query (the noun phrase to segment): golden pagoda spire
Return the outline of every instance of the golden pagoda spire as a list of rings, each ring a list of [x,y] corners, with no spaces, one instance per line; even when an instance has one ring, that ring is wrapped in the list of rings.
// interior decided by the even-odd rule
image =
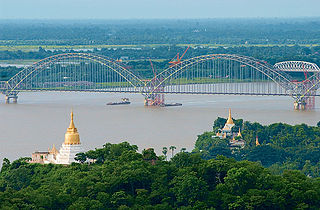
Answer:
[[[239,131],[237,136],[242,138],[242,134],[241,133],[240,128],[239,126]]]
[[[234,123],[231,116],[231,110],[229,107],[229,114],[226,124],[234,124]]]
[[[69,128],[67,128],[67,132],[65,134],[65,139],[64,144],[71,145],[76,144],[80,144],[80,139],[79,134],[76,127],[75,127],[73,119],[74,115],[73,116],[73,112],[71,109],[71,118]]]
[[[259,146],[260,144],[258,138],[258,136],[256,136],[256,146]]]
[[[75,128],[74,122],[73,119],[74,113],[73,115],[73,111],[71,108],[71,119],[70,123],[69,128]]]

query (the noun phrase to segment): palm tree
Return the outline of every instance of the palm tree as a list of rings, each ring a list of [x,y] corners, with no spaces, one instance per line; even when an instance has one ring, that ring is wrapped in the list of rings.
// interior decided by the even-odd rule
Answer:
[[[181,148],[180,152],[186,152],[186,148]]]
[[[167,154],[168,150],[167,147],[163,147],[162,149],[162,153],[163,153],[167,161]]]
[[[173,156],[174,150],[177,148],[174,146],[170,146],[170,148],[168,149],[170,149],[172,153],[172,158]]]

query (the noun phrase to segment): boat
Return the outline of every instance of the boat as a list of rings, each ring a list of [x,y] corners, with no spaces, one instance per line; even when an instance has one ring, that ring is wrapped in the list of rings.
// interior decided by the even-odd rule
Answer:
[[[110,102],[105,105],[124,105],[132,103],[129,101],[129,98],[123,98],[122,97],[121,102]]]
[[[176,106],[182,106],[182,103],[167,103],[162,105],[163,107]]]

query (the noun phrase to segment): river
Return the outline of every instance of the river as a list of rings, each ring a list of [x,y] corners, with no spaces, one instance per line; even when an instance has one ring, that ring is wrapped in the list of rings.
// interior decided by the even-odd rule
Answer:
[[[77,92],[29,92],[19,94],[18,104],[4,104],[4,96],[1,97],[0,106],[0,160],[6,157],[12,160],[21,157],[30,156],[33,151],[45,151],[54,144],[59,148],[64,139],[64,134],[69,124],[70,118],[70,110],[74,109],[75,124],[79,131],[82,144],[85,150],[101,147],[105,142],[117,143],[125,141],[138,145],[140,150],[152,147],[160,156],[162,147],[176,146],[178,151],[185,146],[189,152],[193,149],[196,138],[200,134],[211,129],[213,122],[218,116],[227,117],[228,108],[232,108],[232,114],[235,119],[241,118],[248,121],[256,121],[263,124],[282,122],[293,124],[305,123],[309,125],[315,125],[320,119],[320,112],[318,108],[311,111],[293,111],[293,101],[290,97],[270,96],[241,96],[187,95],[166,95],[166,102],[178,102],[184,105],[180,107],[143,107],[143,96],[136,94],[83,93]],[[128,97],[133,102],[129,105],[115,106],[105,106],[107,102],[119,101],[121,97]],[[317,98],[315,107],[319,107],[319,102]]]

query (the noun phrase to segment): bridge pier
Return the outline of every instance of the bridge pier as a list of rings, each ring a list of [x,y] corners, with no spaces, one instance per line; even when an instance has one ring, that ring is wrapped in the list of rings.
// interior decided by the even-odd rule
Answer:
[[[5,96],[5,103],[8,104],[10,103],[9,97],[7,96]]]
[[[300,106],[301,110],[306,110],[306,102],[302,101],[304,102],[301,102]]]
[[[15,105],[17,102],[18,97],[16,96],[12,98],[12,101]]]
[[[10,103],[10,99],[12,99],[12,103],[15,104],[17,103],[18,98],[17,94],[13,94],[11,95],[6,95],[5,98],[5,103],[8,104]]]
[[[304,101],[295,101],[294,104],[294,109],[297,110],[306,110],[307,108],[307,103]]]
[[[146,97],[144,101],[144,106],[148,106],[149,105],[148,100]]]
[[[300,109],[300,105],[299,102],[295,101],[294,104],[294,110],[299,110]]]
[[[149,96],[145,97],[144,105],[147,106],[164,106],[164,94],[155,93]]]

